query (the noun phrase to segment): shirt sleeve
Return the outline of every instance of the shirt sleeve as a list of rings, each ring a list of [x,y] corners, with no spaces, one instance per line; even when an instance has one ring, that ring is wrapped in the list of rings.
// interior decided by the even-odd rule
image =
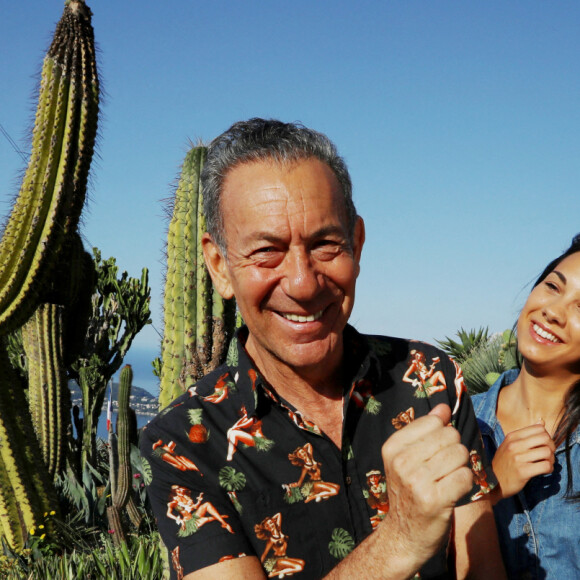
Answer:
[[[161,537],[168,551],[172,580],[178,580],[189,573],[225,560],[252,554],[253,550],[247,539],[232,500],[216,483],[216,475],[202,473],[195,464],[196,458],[192,455],[184,426],[180,429],[176,426],[179,413],[171,412],[171,418],[166,416],[160,420],[155,420],[141,432],[140,446],[144,467],[144,475],[148,495]]]
[[[469,452],[469,466],[473,473],[473,486],[471,491],[458,502],[459,506],[479,499],[490,492],[497,485],[497,481],[485,452],[481,435],[477,422],[472,403],[465,384],[462,371],[457,362],[444,355],[446,363],[447,389],[452,411],[452,423],[461,435],[461,441]]]

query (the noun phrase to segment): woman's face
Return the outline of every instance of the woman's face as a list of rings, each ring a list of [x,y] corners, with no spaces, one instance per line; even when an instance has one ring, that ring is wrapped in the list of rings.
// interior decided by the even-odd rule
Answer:
[[[553,271],[532,290],[523,308],[518,321],[518,347],[524,359],[531,369],[540,374],[573,375],[580,378],[580,251],[567,257],[555,267]]]

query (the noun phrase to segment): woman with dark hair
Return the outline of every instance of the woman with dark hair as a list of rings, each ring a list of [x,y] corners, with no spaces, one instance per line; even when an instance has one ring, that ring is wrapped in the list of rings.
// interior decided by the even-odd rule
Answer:
[[[576,235],[568,249],[546,267],[536,282],[520,314],[517,324],[518,348],[522,363],[521,368],[504,373],[488,392],[473,397],[473,402],[486,449],[499,483],[491,495],[505,565],[510,578],[549,579],[580,578],[580,244],[580,235]]]

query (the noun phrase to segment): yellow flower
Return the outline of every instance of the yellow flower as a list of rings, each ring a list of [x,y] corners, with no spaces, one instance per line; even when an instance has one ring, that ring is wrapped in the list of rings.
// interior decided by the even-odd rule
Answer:
[[[41,541],[42,540],[45,538],[46,534],[42,534],[40,537]]]
[[[44,527],[46,526],[42,525],[37,526],[40,528],[38,529],[44,529]]]
[[[32,527],[29,532],[30,532],[31,535],[35,535],[35,531],[36,531],[35,527]]]
[[[51,517],[52,516],[54,516],[56,512],[53,510],[50,512]]]

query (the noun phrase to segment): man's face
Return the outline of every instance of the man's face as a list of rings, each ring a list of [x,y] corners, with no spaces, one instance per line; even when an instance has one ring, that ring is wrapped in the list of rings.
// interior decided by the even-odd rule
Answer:
[[[278,371],[284,373],[290,368],[302,375],[328,375],[338,368],[342,357],[342,332],[352,310],[361,251],[364,240],[364,227],[360,219],[357,224],[353,242],[349,240],[345,206],[339,184],[330,167],[314,158],[283,165],[270,161],[244,163],[232,169],[225,177],[221,201],[228,258],[223,257],[208,236],[204,241],[204,252],[218,290],[225,297],[235,296],[242,316],[250,331],[246,349],[265,376],[273,378]]]

